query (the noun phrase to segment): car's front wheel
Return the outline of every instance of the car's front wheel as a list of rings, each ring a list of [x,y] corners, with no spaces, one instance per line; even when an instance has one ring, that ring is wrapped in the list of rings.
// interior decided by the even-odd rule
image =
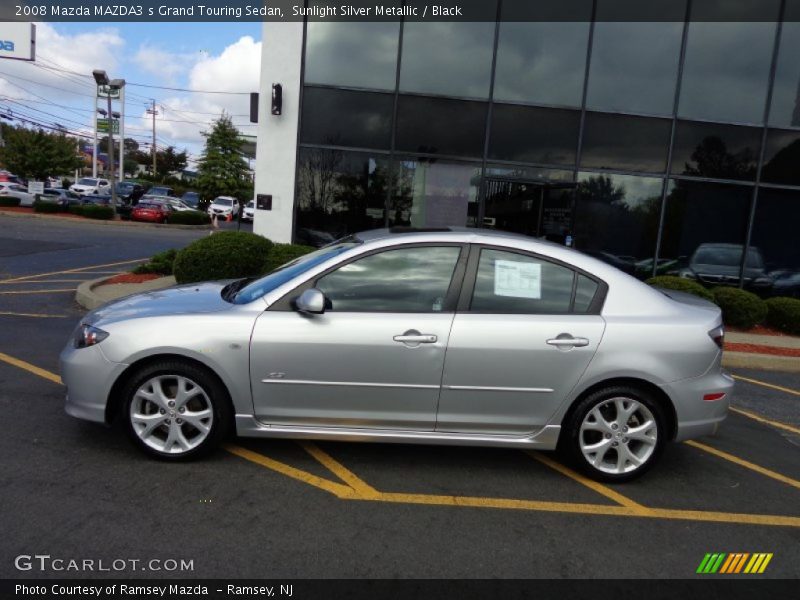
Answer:
[[[178,361],[163,361],[146,366],[130,379],[125,389],[125,408],[124,413],[128,431],[135,443],[148,454],[161,459],[174,460],[186,459],[199,456],[214,449],[230,429],[232,418],[227,392],[221,384],[205,370],[192,364]]]
[[[562,447],[575,465],[595,479],[614,482],[631,480],[645,473],[660,456],[667,436],[663,411],[659,403],[643,390],[626,386],[615,386],[599,390],[582,399],[572,412],[566,425]]]

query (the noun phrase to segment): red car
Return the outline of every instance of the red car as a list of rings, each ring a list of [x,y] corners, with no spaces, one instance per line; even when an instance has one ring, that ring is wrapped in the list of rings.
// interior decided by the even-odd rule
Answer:
[[[165,223],[169,214],[172,210],[171,206],[165,203],[153,202],[140,202],[131,210],[131,220],[136,221],[142,221],[160,223]]]

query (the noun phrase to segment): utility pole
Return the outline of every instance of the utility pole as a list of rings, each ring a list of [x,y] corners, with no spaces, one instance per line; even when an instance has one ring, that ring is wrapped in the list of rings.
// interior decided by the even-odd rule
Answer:
[[[156,135],[156,116],[158,113],[156,106],[155,99],[152,99],[152,108],[148,108],[146,113],[152,115],[152,150],[153,172],[153,177],[155,181],[157,164],[156,163],[157,158]]]

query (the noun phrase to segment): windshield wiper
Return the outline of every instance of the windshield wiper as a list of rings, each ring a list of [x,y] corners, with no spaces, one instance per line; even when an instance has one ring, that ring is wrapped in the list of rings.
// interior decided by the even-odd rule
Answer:
[[[224,287],[221,293],[222,297],[225,301],[231,302],[235,299],[236,293],[255,278],[249,277],[234,281]]]

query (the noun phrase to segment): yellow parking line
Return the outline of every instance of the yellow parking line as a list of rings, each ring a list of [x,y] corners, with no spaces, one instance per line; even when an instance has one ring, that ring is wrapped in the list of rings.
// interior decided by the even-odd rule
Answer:
[[[62,383],[61,378],[56,374],[41,368],[22,360],[0,352],[0,360],[9,364],[17,367],[48,380],[58,384]]]
[[[24,313],[5,311],[0,311],[0,316],[16,316],[38,318],[66,318],[67,315],[44,314],[34,313]]]
[[[147,257],[142,259],[139,259],[123,261],[89,266],[65,270],[51,272],[24,276],[2,280],[0,280],[0,283],[8,283],[15,282],[54,275],[77,273],[89,270],[126,264],[148,261]]]
[[[736,413],[765,424],[797,434],[800,434],[800,428],[778,421],[772,420],[755,413],[742,409],[733,407],[729,407],[729,410]]]
[[[800,481],[791,478],[738,457],[694,440],[684,442],[684,443],[695,448],[699,449],[723,459],[753,471],[791,486],[800,489]]]
[[[41,280],[31,280],[12,282],[0,281],[0,284],[4,284],[8,283],[13,285],[34,284],[41,284],[64,283],[81,283],[87,280],[79,279],[45,279]],[[85,275],[81,273],[75,275]]]
[[[54,293],[69,292],[73,292],[78,288],[70,288],[68,289],[57,289],[35,290],[26,290],[4,291],[0,291],[0,295],[26,295],[37,294]]]
[[[299,469],[236,445],[224,445],[225,450],[239,457],[267,468],[296,480],[328,492],[340,498],[352,498],[355,494],[354,490],[350,487],[346,485],[328,480]]]
[[[531,451],[527,451],[528,454],[538,461],[579,483],[623,506],[641,512],[645,512],[650,509],[600,483],[590,479],[579,473],[538,452]]]
[[[373,498],[380,494],[377,490],[365,482],[356,475],[314,444],[309,442],[304,442],[300,445],[315,459],[338,477],[359,494],[362,498]]]
[[[743,381],[753,384],[773,389],[795,395],[800,397],[800,391],[785,387],[754,379],[737,375],[733,375],[734,378]]]

